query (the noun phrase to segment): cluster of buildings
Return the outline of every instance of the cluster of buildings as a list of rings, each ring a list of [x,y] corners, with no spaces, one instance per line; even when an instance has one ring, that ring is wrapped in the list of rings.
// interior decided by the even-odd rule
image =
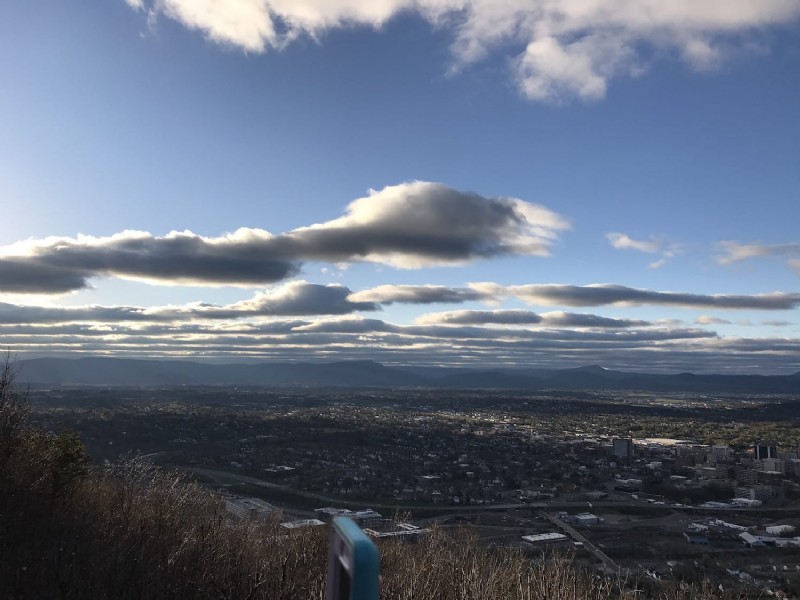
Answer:
[[[301,492],[313,492],[365,504],[382,501],[460,506],[559,499],[575,494],[624,492],[693,505],[734,500],[739,507],[777,504],[800,495],[800,457],[797,452],[764,442],[742,453],[726,445],[706,445],[680,440],[640,440],[612,434],[623,430],[623,421],[615,416],[600,421],[591,415],[560,415],[558,402],[531,401],[516,416],[503,410],[452,406],[445,403],[408,406],[394,403],[398,399],[387,391],[385,399],[379,394],[357,410],[336,395],[313,406],[299,405],[293,396],[264,411],[262,406],[241,408],[241,416],[230,408],[192,408],[202,415],[166,415],[163,435],[178,435],[170,443],[182,464],[234,470],[282,484]],[[268,416],[250,419],[250,411]]]
[[[746,452],[736,452],[728,445],[705,445],[683,440],[659,439],[635,440],[631,438],[564,434],[558,435],[544,434],[495,423],[490,426],[459,428],[436,437],[426,435],[415,427],[396,427],[386,431],[386,439],[366,448],[324,448],[314,452],[304,451],[297,461],[279,466],[291,487],[364,500],[386,500],[437,504],[468,505],[516,501],[545,501],[579,492],[599,500],[613,492],[633,494],[644,500],[664,501],[718,508],[727,506],[748,507],[779,503],[800,493],[800,458],[795,450],[784,451],[771,444],[757,444]],[[279,470],[270,465],[260,472],[274,474]]]
[[[375,539],[392,538],[400,538],[408,540],[413,540],[429,534],[430,529],[404,522],[395,523],[383,518],[381,514],[371,509],[358,510],[354,511],[346,508],[328,507],[315,509],[316,518],[290,520],[281,522],[281,526],[285,529],[290,530],[312,527],[324,526],[331,522],[335,517],[346,517],[351,519],[369,535]],[[263,521],[282,518],[281,509],[257,498],[233,496],[225,496],[225,509],[233,519],[245,521]]]
[[[700,545],[719,544],[738,540],[747,548],[761,548],[766,547],[800,549],[800,536],[793,535],[797,529],[794,525],[786,524],[777,524],[760,527],[754,525],[746,526],[722,519],[709,517],[703,520],[690,523],[684,536],[688,543]]]
[[[327,523],[331,521],[336,517],[346,517],[351,519],[362,529],[375,527],[381,525],[384,520],[381,514],[371,509],[366,509],[358,511],[353,511],[345,508],[327,507],[315,509],[315,514],[320,521]]]
[[[534,547],[558,547],[566,545],[570,543],[570,538],[564,534],[556,532],[545,532],[521,536],[521,539],[528,544]]]
[[[796,450],[780,450],[774,445],[766,443],[757,444],[743,452],[738,452],[727,445],[706,445],[683,440],[586,437],[561,442],[568,450],[567,454],[579,462],[593,461],[592,471],[599,474],[613,472],[613,478],[599,486],[597,491],[613,491],[631,494],[643,500],[662,501],[699,505],[707,508],[756,507],[769,503],[778,504],[791,497],[800,497],[800,459]]]
[[[782,524],[765,527],[763,532],[755,530],[742,531],[739,536],[745,545],[749,547],[757,547],[772,546],[780,548],[800,548],[800,536],[793,536],[796,528],[792,525],[786,524]]]
[[[773,444],[764,443],[755,445],[745,453],[738,453],[726,445],[703,446],[695,444],[679,444],[674,447],[674,470],[682,470],[688,479],[677,481],[682,485],[706,485],[711,484],[730,490],[731,504],[740,507],[756,507],[766,503],[780,503],[786,499],[787,495],[793,495],[800,492],[800,459],[796,450],[781,451]]]
[[[228,496],[225,500],[225,507],[227,512],[233,517],[244,520],[251,521],[265,521],[274,517],[280,514],[280,509],[258,498],[248,497]]]

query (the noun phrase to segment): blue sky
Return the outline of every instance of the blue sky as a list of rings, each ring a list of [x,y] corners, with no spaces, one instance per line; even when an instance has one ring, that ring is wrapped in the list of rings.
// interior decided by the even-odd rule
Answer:
[[[623,369],[788,372],[800,371],[800,238],[800,2],[786,0],[686,2],[543,3],[436,0],[369,3],[265,0],[121,0],[96,4],[13,0],[0,7],[0,201],[12,217],[0,221],[0,342],[23,355],[80,354],[282,360],[373,357],[391,363],[550,366],[594,364]],[[597,283],[623,290],[610,300],[582,293]],[[553,283],[572,287],[554,298],[541,291]],[[532,204],[547,210],[533,215],[524,212]],[[246,235],[239,228],[269,231]],[[586,315],[617,319],[588,321]]]

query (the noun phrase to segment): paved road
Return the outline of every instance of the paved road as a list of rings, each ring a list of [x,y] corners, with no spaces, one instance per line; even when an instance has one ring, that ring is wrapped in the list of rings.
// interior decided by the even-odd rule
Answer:
[[[393,511],[408,512],[415,510],[445,510],[451,512],[459,508],[450,506],[415,506],[357,500],[331,496],[307,491],[298,490],[286,485],[272,483],[249,476],[214,469],[194,467],[187,467],[182,469],[200,475],[212,481],[216,485],[229,487],[233,482],[284,491],[293,495],[318,501],[322,504],[329,505],[357,505],[362,507],[366,506],[375,509],[384,509]],[[483,507],[500,510],[506,507],[514,507],[527,506],[515,504],[513,505],[494,505]],[[481,507],[469,507],[476,509]]]
[[[583,543],[584,548],[593,553],[603,564],[606,571],[612,574],[621,574],[621,567],[606,554],[591,542],[577,530],[554,515],[541,510],[539,514],[567,534],[574,540]]]
[[[290,491],[294,491],[289,486],[269,482],[248,476],[228,472],[219,470],[204,468],[188,467],[183,470],[203,476],[212,481],[215,485],[226,486],[231,485],[231,481],[235,481],[239,483],[245,483],[262,487],[277,489],[282,489]],[[295,492],[293,492],[303,496],[303,492]]]
[[[519,503],[521,502],[464,506],[416,505],[354,500],[294,489],[286,485],[272,483],[252,477],[215,469],[194,467],[186,467],[174,466],[180,469],[201,475],[221,486],[229,486],[234,482],[285,491],[294,495],[318,501],[325,504],[344,504],[366,506],[377,509],[412,512],[416,510],[442,512],[447,516],[487,511],[499,511],[515,509],[543,509],[556,510],[577,508],[586,509],[587,501]],[[800,507],[770,507],[713,509],[690,506],[658,505],[633,500],[629,501],[603,501],[591,502],[594,508],[630,508],[692,512],[707,514],[744,513],[753,512],[800,512]]]

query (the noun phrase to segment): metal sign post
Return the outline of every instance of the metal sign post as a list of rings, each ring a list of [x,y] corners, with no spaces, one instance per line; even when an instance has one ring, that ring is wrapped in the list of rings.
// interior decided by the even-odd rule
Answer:
[[[376,545],[351,519],[344,517],[335,517],[331,528],[328,559],[327,584],[325,600],[378,600],[379,592],[379,554]]]

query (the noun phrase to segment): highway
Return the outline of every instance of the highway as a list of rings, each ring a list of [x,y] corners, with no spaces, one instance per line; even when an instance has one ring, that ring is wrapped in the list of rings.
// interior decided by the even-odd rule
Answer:
[[[462,506],[442,505],[421,505],[409,503],[399,503],[355,500],[295,489],[289,486],[269,482],[253,477],[216,469],[195,467],[183,467],[175,465],[174,468],[199,475],[221,487],[231,487],[235,485],[249,485],[283,491],[299,497],[314,500],[326,505],[352,505],[367,506],[374,509],[409,512],[420,511],[440,513],[442,517],[489,511],[498,511],[519,509],[542,510],[563,510],[578,509],[585,510],[587,501],[561,501],[524,503],[518,502]],[[796,506],[747,508],[724,508],[718,509],[693,506],[665,504],[661,505],[652,504],[638,500],[610,501],[592,501],[594,508],[626,508],[649,509],[655,512],[674,511],[717,515],[729,513],[800,513],[800,507]]]
[[[610,574],[619,575],[622,571],[621,567],[606,554],[570,525],[566,523],[551,513],[540,511],[539,515],[550,522],[572,538],[574,541],[581,542],[585,549],[593,553],[602,563],[605,570]]]

